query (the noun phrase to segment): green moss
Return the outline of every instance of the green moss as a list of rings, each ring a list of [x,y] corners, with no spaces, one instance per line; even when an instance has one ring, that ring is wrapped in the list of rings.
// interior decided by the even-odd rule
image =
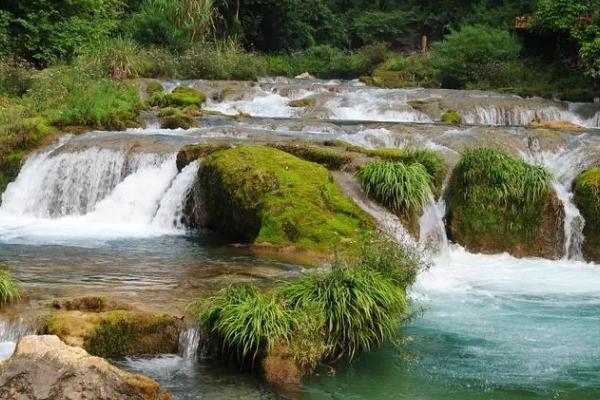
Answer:
[[[456,111],[450,110],[446,112],[441,116],[441,122],[451,124],[461,124],[462,120],[462,118]]]
[[[47,333],[57,335],[69,344],[82,346],[91,354],[103,357],[110,357],[132,355],[176,353],[178,345],[178,330],[176,318],[170,316],[149,314],[124,310],[115,310],[102,312],[74,310],[74,311],[56,311],[48,317],[46,329]]]
[[[232,146],[227,143],[200,143],[198,144],[193,144],[187,145],[180,149],[178,153],[176,162],[178,170],[180,171],[192,162],[201,158],[204,158],[217,151],[231,148]]]
[[[305,98],[295,100],[291,100],[288,104],[288,106],[295,108],[315,107],[313,106],[315,106],[317,102],[315,98],[309,97]]]
[[[201,184],[206,192],[204,201],[208,216],[208,227],[225,233],[234,238],[258,244],[269,244],[279,246],[292,246],[302,249],[323,252],[331,251],[338,244],[345,247],[351,242],[357,240],[368,230],[372,229],[372,222],[352,201],[344,196],[333,181],[329,172],[322,166],[302,160],[279,150],[260,146],[240,146],[233,149],[218,152],[211,155],[204,164],[200,174]]]
[[[151,96],[157,93],[161,93],[164,92],[164,89],[160,82],[156,81],[151,81],[147,83],[146,88],[146,93],[150,96]]]
[[[575,195],[574,199],[576,204],[585,220],[585,224],[584,231],[585,239],[583,247],[584,255],[588,260],[595,262],[600,262],[600,168],[593,168],[579,175],[575,183],[574,191]]]
[[[148,103],[152,106],[165,107],[179,107],[196,106],[200,107],[205,102],[206,98],[205,94],[198,90],[183,86],[179,86],[169,93],[160,92],[153,94]]]
[[[530,165],[499,150],[491,149],[474,149],[465,151],[455,169],[451,180],[449,193],[450,231],[453,240],[475,251],[493,252],[510,251],[519,255],[528,255],[535,251],[537,237],[541,234],[548,235],[552,232],[542,232],[543,219],[549,203],[553,197],[550,184],[551,176],[544,168]]]
[[[328,169],[337,170],[352,161],[352,159],[349,155],[342,152],[307,144],[296,144],[292,143],[288,144],[278,143],[280,144],[271,144],[270,146],[296,156],[302,159],[320,164],[326,166]]]
[[[183,113],[178,113],[174,115],[167,116],[160,118],[160,127],[164,129],[189,129],[197,126],[197,122],[194,118]]]
[[[0,163],[0,194],[4,192],[9,183],[10,183],[16,179],[22,166],[22,162],[25,156],[25,151],[13,151],[4,156]]]

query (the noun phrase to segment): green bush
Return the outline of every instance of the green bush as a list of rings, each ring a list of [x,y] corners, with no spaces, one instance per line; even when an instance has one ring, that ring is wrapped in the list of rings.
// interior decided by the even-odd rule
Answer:
[[[217,339],[222,350],[226,352],[233,351],[242,360],[249,358],[254,359],[265,355],[275,344],[286,343],[291,339],[298,313],[285,307],[280,299],[272,294],[266,294],[254,287],[243,286],[239,287],[230,286],[211,298],[196,303],[197,315],[198,322],[205,326]]]
[[[444,87],[455,88],[464,88],[468,84],[483,80],[493,83],[501,75],[503,64],[507,62],[516,60],[520,51],[520,44],[509,32],[488,27],[478,26],[465,26],[461,30],[450,33],[435,48],[433,63],[439,72],[439,77]]]
[[[437,87],[439,84],[437,77],[438,72],[433,63],[431,53],[416,53],[414,54],[404,55],[396,54],[390,57],[383,66],[383,70],[393,71],[398,73],[397,79],[403,82],[403,86]]]
[[[600,167],[590,169],[579,175],[575,182],[574,189],[574,200],[581,213],[585,220],[584,232],[585,238],[583,246],[584,255],[587,260],[600,263]]]
[[[362,45],[365,45],[380,42],[388,42],[396,44],[394,45],[412,46],[418,37],[419,33],[416,28],[416,20],[415,15],[412,11],[396,10],[390,11],[371,11],[359,13],[351,22],[350,31],[355,41]]]
[[[419,164],[406,164],[402,162],[382,161],[374,161],[368,163],[358,171],[357,176],[366,194],[392,210],[407,215],[419,214],[427,201],[431,192],[432,180],[425,167]]]
[[[3,61],[0,57],[0,94],[4,94],[12,96],[23,96],[30,88],[32,83],[35,70],[31,65],[24,61]]]
[[[21,296],[21,291],[16,280],[12,277],[10,273],[5,270],[0,270],[0,306],[15,302],[19,300]]]
[[[302,310],[306,307],[316,307],[325,317],[324,326],[326,342],[332,358],[344,355],[352,357],[358,352],[368,350],[395,335],[402,315],[407,306],[407,298],[404,290],[379,273],[368,268],[356,268],[338,265],[326,274],[312,273],[285,285],[280,290],[279,297],[290,307],[297,310]]]
[[[96,43],[87,50],[85,54],[79,57],[78,62],[83,64],[84,69],[93,69],[98,71],[103,76],[118,79],[138,78],[143,69],[144,61],[142,51],[138,44],[134,40],[127,38],[119,37],[105,40]]]

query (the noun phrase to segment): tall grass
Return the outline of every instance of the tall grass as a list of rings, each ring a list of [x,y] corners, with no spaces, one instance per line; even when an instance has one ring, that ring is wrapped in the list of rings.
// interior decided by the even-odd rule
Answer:
[[[282,303],[275,295],[262,293],[258,288],[245,286],[239,287],[232,286],[223,290],[215,296],[203,301],[196,303],[199,322],[205,325],[219,340],[224,350],[233,350],[241,361],[249,357],[254,359],[258,356],[263,355],[277,343],[289,341],[295,323],[296,315],[294,311],[283,307]]]
[[[15,302],[19,300],[21,296],[21,292],[17,282],[14,279],[8,271],[4,270],[0,270],[0,306]]]
[[[324,327],[326,340],[331,357],[349,356],[351,359],[357,352],[368,350],[380,344],[385,340],[394,336],[398,327],[400,317],[407,306],[406,296],[404,290],[376,271],[364,268],[354,268],[337,264],[328,274],[309,274],[299,280],[286,284],[279,294],[289,307],[300,309],[310,306],[316,307],[325,315]]]
[[[411,214],[420,212],[427,201],[431,192],[432,180],[426,169],[420,164],[407,164],[402,162],[380,161],[374,161],[368,163],[358,171],[357,176],[366,194],[396,212]]]
[[[486,205],[496,205],[512,207],[534,204],[545,196],[550,189],[552,176],[544,167],[530,165],[509,155],[500,149],[479,148],[465,151],[455,169],[454,176],[455,182],[460,189],[459,194],[465,200]]]

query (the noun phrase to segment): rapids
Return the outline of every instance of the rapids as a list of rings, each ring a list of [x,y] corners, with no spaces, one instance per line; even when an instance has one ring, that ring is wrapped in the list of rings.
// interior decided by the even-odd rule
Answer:
[[[445,201],[431,198],[420,221],[421,239],[412,239],[397,217],[360,196],[350,176],[335,176],[386,231],[405,244],[433,249],[432,268],[421,273],[411,293],[416,308],[423,308],[424,314],[399,329],[404,344],[399,349],[389,345],[358,358],[353,364],[338,363],[335,376],[325,370],[305,381],[299,399],[457,399],[599,399],[600,390],[600,268],[580,261],[583,221],[572,201],[571,185],[576,174],[600,160],[600,137],[597,129],[564,130],[549,138],[525,127],[535,118],[568,120],[590,128],[599,127],[598,106],[573,104],[482,92],[418,89],[384,90],[367,87],[356,81],[303,81],[268,78],[255,85],[244,84],[237,93],[221,101],[212,95],[207,108],[228,114],[247,113],[255,117],[238,122],[218,116],[202,117],[202,128],[186,130],[159,130],[149,115],[150,128],[109,133],[93,132],[68,138],[29,157],[19,175],[2,196],[0,208],[0,263],[8,265],[24,286],[42,298],[91,294],[118,296],[141,308],[149,305],[165,312],[182,312],[190,299],[235,280],[263,285],[303,272],[303,267],[287,261],[258,256],[246,249],[227,246],[223,239],[207,232],[190,232],[184,224],[186,198],[195,184],[199,166],[196,162],[178,172],[174,159],[180,146],[201,140],[252,143],[292,140],[296,138],[339,139],[370,148],[393,147],[430,148],[440,152],[451,166],[456,162],[462,149],[473,146],[501,146],[529,161],[547,166],[555,175],[555,188],[566,209],[566,259],[557,261],[470,254],[447,240],[444,223]],[[199,331],[192,326],[180,336],[180,355],[114,360],[119,366],[151,376],[170,390],[176,399],[276,398],[253,378],[217,368],[202,357]],[[413,107],[415,100],[453,103],[471,126],[455,127],[444,125]],[[17,338],[30,331],[22,325],[2,320],[0,324],[0,358],[9,356]],[[289,100],[315,96],[318,104],[313,110],[289,107]],[[185,83],[201,88],[207,83],[193,80]],[[183,83],[174,81],[166,85],[169,90]]]

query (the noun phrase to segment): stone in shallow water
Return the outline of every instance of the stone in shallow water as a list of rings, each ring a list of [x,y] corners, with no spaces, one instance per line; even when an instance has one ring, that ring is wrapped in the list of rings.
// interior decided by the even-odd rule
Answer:
[[[144,376],[125,372],[113,366],[104,359],[91,356],[83,349],[66,345],[56,336],[26,336],[20,340],[12,357],[0,366],[0,399],[28,400],[47,399],[74,399],[119,400],[170,400],[171,396],[154,381]]]

